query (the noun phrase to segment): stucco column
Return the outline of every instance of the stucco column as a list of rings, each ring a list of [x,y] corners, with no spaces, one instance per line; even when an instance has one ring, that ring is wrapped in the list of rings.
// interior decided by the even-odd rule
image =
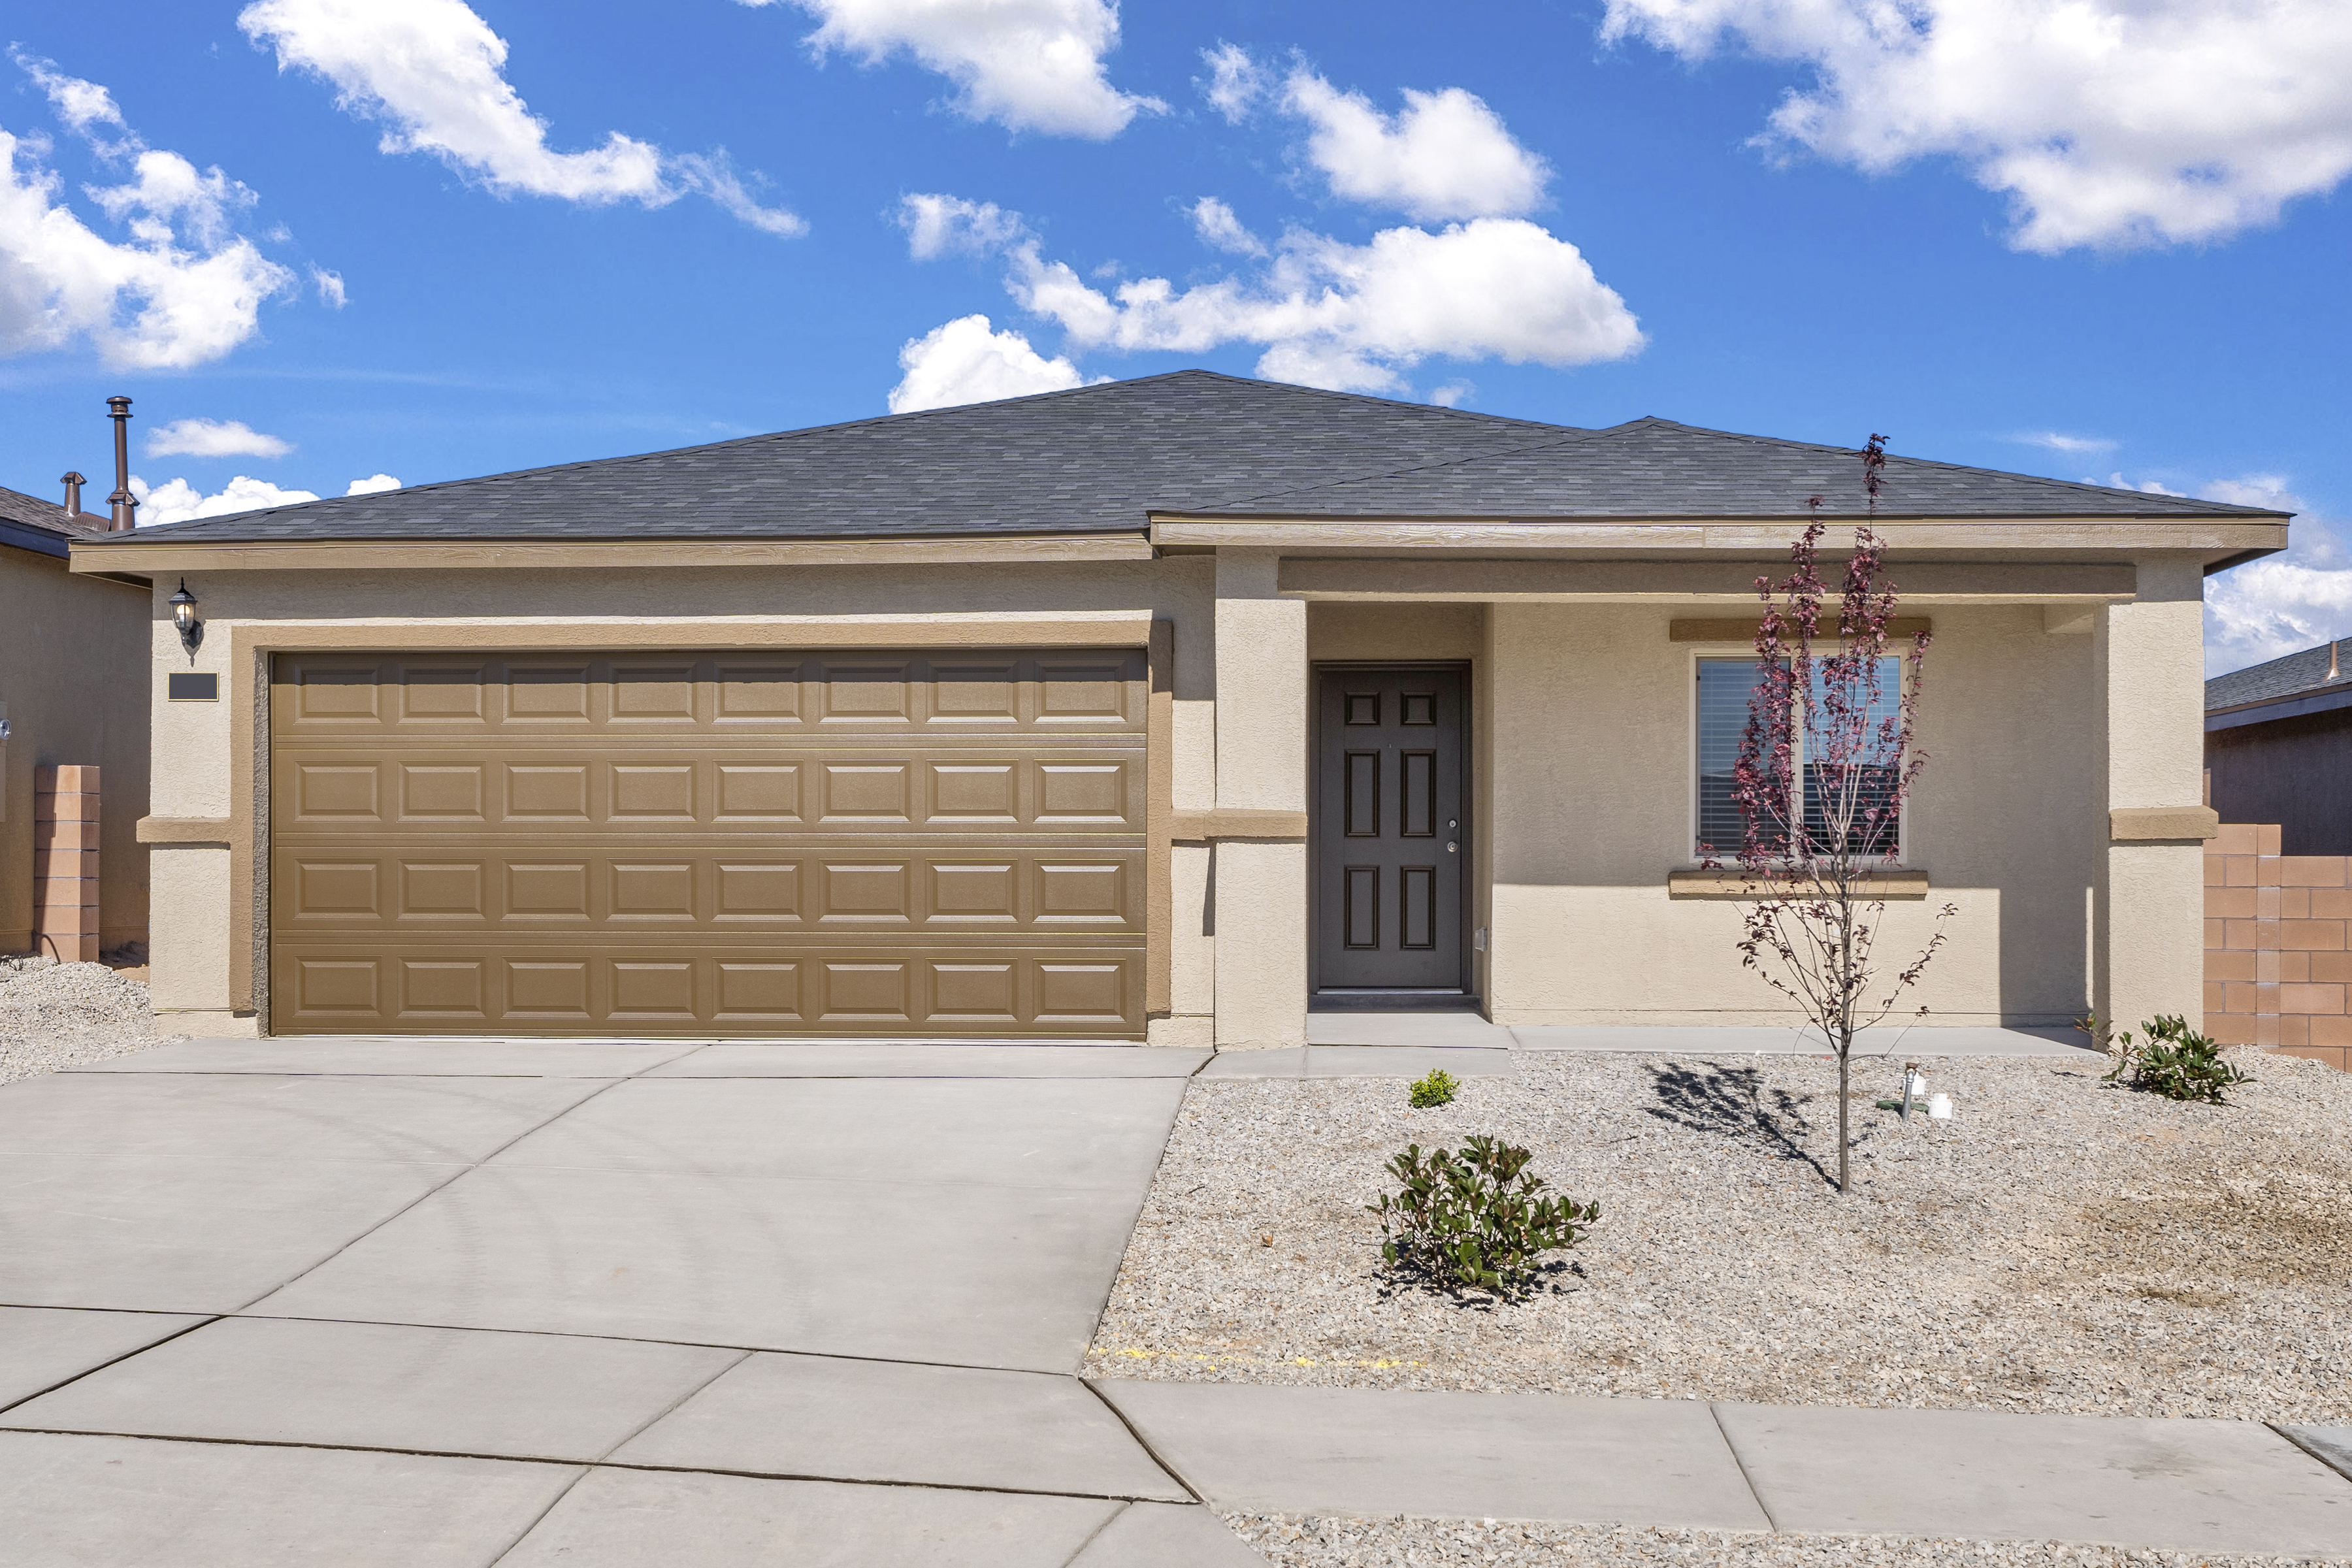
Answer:
[[[1214,850],[1215,1042],[1220,1049],[1293,1047],[1305,1044],[1307,957],[1307,849],[1303,836],[1307,800],[1307,605],[1276,596],[1278,558],[1272,552],[1220,550],[1216,564],[1215,664],[1216,812],[1279,813],[1295,817],[1296,837],[1269,821],[1265,836],[1220,836]]]
[[[2180,1015],[2195,1027],[2202,1018],[2202,848],[2215,817],[2202,804],[2203,689],[2200,562],[2193,556],[2168,553],[2139,559],[2136,596],[2099,610],[2094,623],[2094,679],[2097,685],[2099,816],[2095,824],[2093,1009],[2110,1027],[2136,1029],[2158,1015]]]

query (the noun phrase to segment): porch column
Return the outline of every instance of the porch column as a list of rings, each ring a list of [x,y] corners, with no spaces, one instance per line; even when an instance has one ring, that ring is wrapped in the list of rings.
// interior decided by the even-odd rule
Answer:
[[[2199,1027],[2202,1012],[2203,847],[2218,818],[2202,803],[2203,676],[2201,623],[2202,563],[2197,557],[2168,552],[2138,560],[2136,597],[2100,608],[2094,621],[2094,668],[2099,700],[2098,771],[2101,791],[2095,854],[2092,965],[2094,1011],[2113,1029],[2135,1029],[2158,1015],[2179,1015]]]
[[[1307,805],[1307,604],[1276,596],[1278,557],[1273,552],[1219,550],[1215,573],[1215,707],[1217,836],[1213,858],[1215,1045],[1221,1049],[1294,1047],[1305,1044],[1307,941],[1306,817]]]

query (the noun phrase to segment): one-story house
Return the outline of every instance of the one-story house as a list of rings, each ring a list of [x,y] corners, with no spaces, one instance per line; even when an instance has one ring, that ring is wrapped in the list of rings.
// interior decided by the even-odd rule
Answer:
[[[2278,826],[2284,855],[2352,857],[2352,641],[2333,641],[2206,681],[2205,753],[2209,803],[2226,823]]]
[[[146,583],[72,573],[68,561],[72,544],[103,537],[108,520],[17,490],[0,489],[0,954],[37,951],[69,960],[87,960],[143,942],[147,934],[147,851],[136,837],[136,825],[146,811],[149,757],[149,595]],[[54,822],[59,767],[68,769],[70,824]]]
[[[1072,391],[190,521],[75,545],[76,569],[150,574],[157,668],[214,678],[185,700],[156,682],[153,998],[192,1032],[1109,1037],[1234,1047],[1297,1045],[1312,1006],[1464,1005],[1507,1024],[1752,1024],[1787,1017],[1736,953],[1741,906],[1698,862],[1704,770],[1720,769],[1723,671],[1750,659],[1757,575],[1780,568],[1816,496],[1835,546],[1865,521],[1885,539],[1905,615],[1933,624],[1919,742],[1930,758],[1909,808],[1885,949],[1922,940],[1937,906],[1958,908],[1917,997],[1941,1024],[2045,1024],[2200,1011],[2201,962],[2201,579],[2286,544],[2285,514],[1894,457],[1874,515],[1854,451],[1644,420],[1581,429],[1187,372]],[[185,650],[166,600],[184,582],[202,638]]]

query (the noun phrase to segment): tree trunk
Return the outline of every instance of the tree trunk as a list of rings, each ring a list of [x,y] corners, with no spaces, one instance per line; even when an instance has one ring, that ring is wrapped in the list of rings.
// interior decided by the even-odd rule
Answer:
[[[1849,1181],[1850,1054],[1852,1042],[1848,1038],[1839,1055],[1840,1079],[1838,1110],[1838,1189],[1843,1196],[1850,1191]]]

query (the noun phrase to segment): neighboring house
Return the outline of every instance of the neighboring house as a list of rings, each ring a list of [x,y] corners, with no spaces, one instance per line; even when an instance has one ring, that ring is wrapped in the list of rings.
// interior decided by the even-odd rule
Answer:
[[[2206,681],[2205,755],[2209,804],[2225,823],[2278,825],[2284,855],[2352,857],[2352,644],[2332,642]]]
[[[37,780],[45,767],[96,767],[101,785],[98,868],[99,947],[110,952],[147,939],[147,852],[134,832],[148,798],[151,596],[145,582],[70,572],[68,556],[72,543],[101,538],[108,520],[12,490],[0,489],[0,713],[9,730],[0,747],[0,953],[34,950],[37,879],[88,863],[79,848],[37,857]]]
[[[1121,1037],[1245,1047],[1299,1043],[1310,1005],[1466,1005],[1519,1024],[1738,1024],[1787,1018],[1738,958],[1739,905],[1696,865],[1705,787],[1736,727],[1759,574],[1776,570],[1818,495],[1836,542],[1865,516],[1856,453],[1644,420],[1589,431],[1189,372],[1080,390],[173,524],[75,546],[76,569],[150,574],[159,602],[184,578],[205,632],[192,659],[159,625],[158,659],[219,679],[216,701],[156,696],[154,997],[194,1031]],[[1950,942],[1916,995],[1946,1025],[2198,1013],[2201,966],[2200,580],[2287,542],[2283,513],[1896,458],[1876,518],[1907,615],[1933,621],[1920,742],[1930,757],[1906,824],[1903,862],[1924,882],[1890,908],[1881,951],[1906,952],[1948,901]]]

